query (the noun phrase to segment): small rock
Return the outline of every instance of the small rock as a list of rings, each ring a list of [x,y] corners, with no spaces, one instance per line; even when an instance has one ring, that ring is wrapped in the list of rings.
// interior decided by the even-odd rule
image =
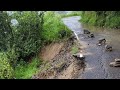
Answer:
[[[120,59],[116,58],[115,61],[116,62],[120,62]]]
[[[74,57],[78,60],[84,60],[85,58],[86,57],[82,55],[84,54],[73,54]]]
[[[112,67],[120,67],[120,64],[118,64],[115,62],[111,62],[109,65]]]
[[[116,64],[120,64],[120,62],[116,62]]]
[[[101,46],[100,42],[98,45],[99,46]]]
[[[83,30],[84,34],[90,34],[90,31],[85,29]]]
[[[93,35],[95,34],[91,34],[87,37],[92,38],[96,37]]]
[[[112,51],[112,46],[108,45],[105,45],[105,50],[108,51]]]
[[[76,36],[72,34],[72,36],[68,39],[71,41],[77,40]]]
[[[98,44],[102,44],[101,45],[106,43],[106,39],[104,38],[102,38],[98,40]]]

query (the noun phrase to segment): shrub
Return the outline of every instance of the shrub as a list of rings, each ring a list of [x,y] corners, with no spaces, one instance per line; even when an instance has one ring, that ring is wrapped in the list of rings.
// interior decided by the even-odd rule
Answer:
[[[47,13],[46,11],[44,18],[44,22],[42,34],[42,38],[44,41],[44,43],[57,41],[61,39],[60,36],[59,32],[62,30],[65,30],[66,32],[66,37],[69,37],[71,35],[71,31],[65,26],[61,20],[61,16],[58,14],[53,13],[55,12],[48,11]]]
[[[68,35],[67,34],[66,30],[62,30],[58,32],[60,40],[61,39],[63,38]]]
[[[13,15],[9,17],[10,20],[15,19],[18,21],[18,24],[13,26],[14,25],[10,24],[12,26],[10,27],[12,31],[11,32],[12,34],[11,35],[13,38],[12,37],[10,43],[12,44],[11,47],[7,47],[7,52],[8,52],[7,54],[9,59],[15,62],[17,62],[13,60],[22,59],[20,58],[27,59],[25,58],[35,54],[38,52],[42,45],[41,40],[41,35],[43,20],[42,22],[43,18],[42,20],[43,15],[42,15],[43,13],[38,14],[38,12],[32,11],[19,12],[16,11]],[[26,58],[28,59],[30,58]]]
[[[119,24],[120,26],[120,16],[114,15],[116,16],[110,15],[106,17],[105,27],[106,25],[106,27],[115,28],[120,28]]]
[[[40,16],[37,12],[31,11],[27,11],[22,13],[16,12],[10,17],[4,12],[0,12],[0,20],[1,18],[0,23],[1,21],[0,30],[0,44],[2,47],[0,48],[4,49],[4,51],[6,50],[9,60],[16,62],[13,60],[17,60],[18,57],[25,58],[23,57],[27,57],[32,54],[36,54],[39,50],[41,46],[41,33],[40,33],[42,30],[42,22],[43,24],[42,19],[43,21],[42,17],[43,17],[40,13]],[[15,19],[19,22],[18,23],[16,26],[12,26],[11,22],[10,24],[11,19]]]
[[[33,75],[37,73],[39,69],[38,67],[41,63],[41,60],[37,57],[35,57],[35,59],[34,57],[30,63],[26,63],[25,61],[21,60],[20,61],[18,65],[16,66],[15,71],[15,77],[18,79],[30,79]]]
[[[119,24],[120,26],[120,12],[118,11],[83,11],[81,15],[82,17],[81,21],[84,23],[86,23],[92,25],[100,26],[100,27],[104,26],[110,28],[120,28]]]
[[[11,30],[9,25],[8,18],[7,14],[4,12],[0,11],[0,51],[6,51],[8,47],[11,47],[11,43],[12,39]]]
[[[74,45],[71,50],[71,53],[74,54],[78,53],[79,50],[77,46],[75,45]]]
[[[0,79],[9,79],[13,78],[14,75],[13,70],[8,61],[8,59],[6,55],[7,54],[1,53],[0,54]]]
[[[17,50],[20,52],[20,56],[24,57],[30,55],[31,53],[35,53],[40,49],[41,45],[41,33],[39,32],[43,31],[39,29],[41,29],[41,22],[40,24],[41,20],[40,22],[41,19],[38,15],[37,13],[33,12],[25,12],[18,18],[17,19],[19,23],[19,26],[18,26],[15,38],[15,42]]]
[[[93,11],[89,12],[91,11],[87,12],[82,12],[81,17],[82,17],[80,21],[83,21],[81,22],[86,23],[92,25],[96,25],[97,17],[95,12]]]
[[[19,53],[15,51],[15,48],[10,48],[12,49],[8,49],[8,52],[7,50],[6,55],[8,59],[10,64],[13,68],[14,69],[16,67],[19,55]]]

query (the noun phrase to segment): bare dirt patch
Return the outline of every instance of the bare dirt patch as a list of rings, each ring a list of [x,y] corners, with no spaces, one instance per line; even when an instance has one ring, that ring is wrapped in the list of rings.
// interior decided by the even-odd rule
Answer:
[[[51,60],[58,54],[59,54],[60,51],[64,44],[65,43],[52,43],[52,44],[45,46],[41,51],[39,55],[39,57],[43,60],[47,60],[47,61]]]
[[[73,63],[71,64],[70,64],[68,68],[61,73],[60,72],[60,76],[59,74],[57,78],[60,79],[71,79],[75,71],[74,63]]]

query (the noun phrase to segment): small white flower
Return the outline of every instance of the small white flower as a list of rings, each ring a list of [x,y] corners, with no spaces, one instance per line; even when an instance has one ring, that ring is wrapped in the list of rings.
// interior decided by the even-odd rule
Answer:
[[[18,24],[18,21],[15,19],[13,19],[11,20],[12,26],[14,26]]]

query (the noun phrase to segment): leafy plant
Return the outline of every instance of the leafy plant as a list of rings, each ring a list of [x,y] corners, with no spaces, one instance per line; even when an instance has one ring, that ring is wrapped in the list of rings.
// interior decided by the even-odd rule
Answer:
[[[74,45],[71,50],[71,53],[74,54],[78,53],[79,50],[77,46],[75,45]]]
[[[33,75],[39,71],[39,67],[37,66],[40,66],[41,62],[41,60],[37,57],[35,57],[35,59],[34,57],[30,63],[26,63],[25,61],[21,60],[20,61],[18,65],[16,66],[15,71],[15,77],[18,79],[30,79]]]
[[[46,12],[44,17],[44,12],[30,11],[25,11],[19,12],[21,11],[16,11],[10,16],[8,16],[6,12],[0,12],[0,51],[5,53],[5,56],[1,56],[0,59],[0,71],[1,69],[0,76],[1,74],[0,78],[12,78],[15,74],[15,77],[20,79],[31,78],[32,75],[36,73],[38,69],[38,65],[41,63],[37,57],[35,58],[33,58],[35,56],[37,55],[40,49],[44,43],[55,42],[53,41],[58,41],[65,38],[70,36],[71,35],[71,31],[65,26],[61,20],[61,17],[53,12]],[[18,23],[15,25],[12,24],[11,21],[13,19],[17,20]],[[65,31],[65,32],[64,36],[61,32],[62,32]],[[30,63],[31,58],[32,58],[32,62]]]
[[[61,38],[59,32],[61,32],[63,29],[66,33],[66,37],[69,37],[71,35],[71,31],[65,26],[61,20],[61,16],[60,15],[55,13],[51,11],[47,11],[49,12],[46,12],[44,18],[44,22],[42,34],[42,38],[44,42],[44,43],[48,43],[60,40]]]
[[[6,54],[4,53],[0,53],[0,79],[12,79],[14,75],[13,70],[13,69],[9,63],[8,61],[9,61]]]
[[[90,25],[94,25],[102,27],[104,26],[110,28],[120,28],[119,24],[120,26],[120,11],[83,11],[81,15],[82,17],[81,21],[84,23],[86,23]]]

